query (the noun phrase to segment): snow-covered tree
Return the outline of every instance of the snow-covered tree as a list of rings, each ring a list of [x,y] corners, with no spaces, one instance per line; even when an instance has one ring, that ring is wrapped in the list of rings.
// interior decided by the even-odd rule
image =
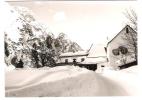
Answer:
[[[129,48],[130,50],[131,48],[131,53],[136,54],[134,55],[137,62],[138,57],[137,59],[137,56],[138,51],[137,44],[138,39],[137,34],[137,15],[134,9],[128,9],[130,10],[126,10],[124,13],[125,16],[128,20],[126,23],[133,28],[134,32],[133,31],[125,30],[127,31],[127,35],[126,33],[125,36],[123,38],[126,42],[127,40],[127,44]]]
[[[11,25],[9,29],[11,29],[8,31],[6,30],[8,36],[5,38],[7,38],[5,41],[5,54],[8,56],[9,54],[9,57],[5,57],[7,60],[5,60],[6,62],[10,61],[11,62],[7,64],[12,64],[17,67],[33,67],[37,68],[46,66],[50,66],[51,67],[56,65],[55,61],[59,59],[58,58],[59,54],[71,51],[74,52],[82,49],[78,45],[65,37],[67,36],[63,33],[59,34],[59,35],[55,40],[54,34],[51,32],[49,30],[47,26],[38,22],[34,17],[34,15],[31,11],[24,7],[13,7],[15,8],[11,10],[11,13],[14,14],[16,13],[15,19]],[[12,37],[11,39],[12,34],[13,34],[11,30],[14,30],[14,34],[15,32],[18,36],[16,40],[16,42]]]
[[[35,64],[35,61],[31,58],[33,57],[32,54],[33,47],[32,47],[34,43],[37,44],[40,40],[40,38],[35,35],[35,33],[38,34],[38,32],[41,36],[42,31],[41,31],[42,29],[39,24],[39,27],[34,24],[37,23],[38,23],[33,16],[31,12],[27,9],[23,7],[15,7],[15,9],[12,9],[12,17],[14,13],[18,13],[18,16],[15,16],[15,20],[11,25],[10,29],[15,31],[15,32],[20,35],[19,36],[18,41],[14,42],[16,41],[9,39],[12,37],[10,37],[12,33],[9,33],[12,31],[8,31],[8,35],[10,36],[6,37],[8,39],[5,39],[5,51],[7,56],[8,54],[8,49],[10,49],[10,58],[8,59],[5,57],[7,60],[5,61],[7,61],[12,60],[12,62],[12,64],[18,63],[18,61],[20,61],[19,64],[22,61],[24,65],[24,67],[27,66],[31,67],[31,66],[35,67],[37,65],[33,65]],[[7,48],[7,44],[9,45]],[[17,60],[13,60],[11,59],[15,59]],[[11,41],[8,41],[9,40]]]
[[[76,43],[70,40],[66,34],[64,33],[60,33],[56,39],[55,42],[55,46],[57,49],[58,54],[64,53],[67,52],[73,52],[82,51],[82,48]]]

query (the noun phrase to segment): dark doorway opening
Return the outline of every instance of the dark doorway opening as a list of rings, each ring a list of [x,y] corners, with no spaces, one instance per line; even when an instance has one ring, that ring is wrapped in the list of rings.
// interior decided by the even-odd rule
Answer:
[[[87,68],[89,70],[93,70],[93,71],[97,70],[97,64],[76,64],[80,67]]]
[[[76,67],[77,61],[76,63],[76,59],[73,59],[73,63]]]

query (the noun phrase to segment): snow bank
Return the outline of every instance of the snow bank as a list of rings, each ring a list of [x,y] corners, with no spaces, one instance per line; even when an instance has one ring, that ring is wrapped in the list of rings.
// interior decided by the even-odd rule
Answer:
[[[22,69],[10,71],[6,72],[6,88],[9,89],[20,88],[27,87],[35,85],[46,82],[46,83],[51,82],[57,81],[60,80],[71,77],[75,77],[81,74],[88,72],[88,70],[84,68],[81,69],[81,68],[73,66],[60,66],[58,67],[50,68],[46,67],[48,68],[45,68],[41,69],[43,68],[37,69],[32,68],[25,70],[27,69]]]
[[[36,97],[59,96],[100,96],[117,96],[130,95],[122,87],[115,82],[100,75],[101,74],[96,74],[95,72],[87,70],[88,69],[82,69],[77,67],[71,66],[62,66],[58,68],[53,68],[54,72],[52,73],[45,73],[29,81],[31,84],[27,84],[26,86],[23,85],[19,87],[13,87],[13,89],[6,89],[6,96],[23,97]],[[63,70],[59,70],[61,68]],[[54,69],[58,70],[58,71],[55,71],[56,70]],[[35,72],[36,74],[38,73],[36,72]],[[32,76],[34,75],[32,74],[31,74]],[[15,81],[14,78],[13,81]],[[41,69],[40,71],[42,71]]]
[[[90,71],[84,68],[80,69],[82,68],[71,66],[66,66],[66,67],[70,67],[70,69],[68,70],[60,71],[50,75],[42,80],[40,81],[43,82],[53,82],[59,80],[66,79],[64,78],[76,77],[80,75],[81,74],[89,72]],[[64,66],[62,66],[63,67],[64,69]]]
[[[142,78],[141,80],[142,74],[142,68],[139,66],[134,66],[121,70],[116,71],[110,70],[104,70],[104,72],[102,74],[103,76],[114,81],[115,82],[116,82],[126,90],[128,91],[129,95],[135,96],[139,96],[142,95],[142,85],[141,87],[142,83]]]
[[[89,53],[85,51],[79,51],[77,52],[71,52],[63,53],[60,55],[61,57],[68,56],[74,56],[87,55]]]
[[[6,65],[5,69],[6,73],[7,71],[11,71],[15,69],[17,69],[12,65],[11,65],[7,67]]]
[[[134,66],[121,70],[120,71],[122,72],[129,73],[133,74],[138,75],[142,74],[142,67],[138,66]]]
[[[35,97],[56,96],[138,96],[142,95],[142,89],[141,85],[142,83],[140,75],[142,75],[141,71],[142,71],[140,67],[136,66],[122,70],[117,71],[109,69],[104,69],[103,73],[96,73],[92,71],[90,71],[86,69],[73,66],[58,66],[60,67],[51,68],[47,68],[47,70],[40,68],[42,69],[38,69],[32,70],[34,69],[28,70],[17,70],[9,71],[6,75],[6,96],[19,96],[32,97],[37,96]],[[15,76],[19,76],[16,79]],[[137,73],[141,73],[141,74],[137,74]]]

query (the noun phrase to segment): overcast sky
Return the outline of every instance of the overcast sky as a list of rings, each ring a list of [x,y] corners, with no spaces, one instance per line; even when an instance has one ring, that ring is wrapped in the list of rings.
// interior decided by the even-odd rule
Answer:
[[[88,49],[91,45],[92,43],[97,44],[105,44],[107,41],[107,36],[109,41],[110,40],[126,25],[127,20],[124,15],[123,12],[127,9],[131,9],[129,8],[135,9],[135,1],[113,1],[109,2],[89,1],[50,1],[45,2],[43,1],[39,1],[37,2],[11,2],[8,4],[15,6],[23,6],[28,8],[33,11],[33,12],[36,16],[35,17],[41,22],[45,24],[47,24],[50,29],[55,35],[56,36],[61,32],[63,32],[67,34],[71,40],[75,41],[76,42],[84,49]]]

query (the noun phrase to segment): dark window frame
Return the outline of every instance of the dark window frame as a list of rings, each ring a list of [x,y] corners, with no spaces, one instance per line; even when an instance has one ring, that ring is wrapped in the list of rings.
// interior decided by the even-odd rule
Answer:
[[[81,58],[81,62],[83,62],[85,59],[86,58]]]
[[[65,63],[68,64],[68,59],[65,59]]]

